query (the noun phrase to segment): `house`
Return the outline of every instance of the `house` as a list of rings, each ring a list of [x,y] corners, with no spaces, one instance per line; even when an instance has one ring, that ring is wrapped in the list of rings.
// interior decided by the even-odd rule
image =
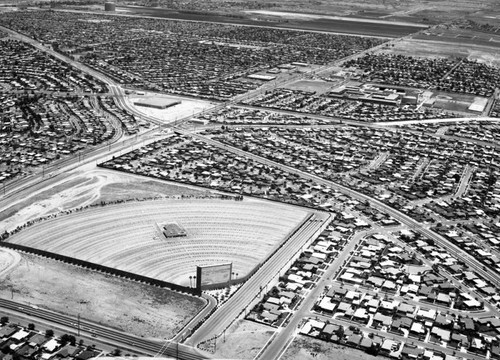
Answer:
[[[451,303],[451,299],[450,295],[443,293],[439,292],[441,293],[438,293],[435,300],[440,304],[443,305],[449,306]]]
[[[492,359],[500,359],[500,343],[497,341],[493,342],[492,343],[490,349],[490,355]]]
[[[318,305],[318,306],[322,311],[330,313],[334,313],[333,312],[336,306],[336,303],[334,303],[330,300],[333,300],[329,297],[325,296],[320,302]]]
[[[99,355],[99,352],[97,351],[89,350],[85,350],[81,352],[81,353],[76,356],[75,355],[75,360],[87,360],[91,358],[95,357]]]
[[[467,317],[463,318],[464,317],[460,318],[460,324],[462,328],[465,332],[471,332],[475,331],[475,326],[474,321],[470,318]]]
[[[419,319],[427,320],[431,320],[433,321],[436,317],[437,311],[434,309],[428,309],[420,308],[417,312],[416,316],[418,320]]]
[[[440,313],[438,313],[434,322],[434,325],[438,326],[445,329],[451,329],[453,325],[453,317],[450,317],[452,316],[446,314],[444,315]]]
[[[385,339],[381,345],[379,352],[381,355],[386,356],[390,356],[391,353],[396,352],[399,350],[401,344],[393,340],[389,339]]]
[[[20,330],[10,336],[10,338],[19,343],[27,339],[31,332],[21,329]]]
[[[65,359],[63,358],[73,357],[77,355],[81,350],[81,348],[67,344],[57,352],[55,356],[58,358]]]
[[[340,312],[345,313],[352,312],[352,309],[351,304],[345,303],[346,302],[342,302],[338,304],[337,311]]]
[[[38,350],[32,347],[27,344],[25,344],[15,351],[15,354],[26,359],[31,358],[37,351]]]
[[[323,329],[321,332],[320,337],[320,338],[327,339],[331,339],[332,335],[336,334],[339,331],[340,327],[339,325],[333,324],[327,324]]]
[[[373,318],[373,321],[372,326],[374,326],[375,328],[384,327],[382,326],[388,327],[391,325],[392,321],[392,317],[390,316],[384,315],[380,313],[376,313]]]
[[[424,349],[416,346],[408,345],[410,344],[405,344],[402,350],[401,355],[402,359],[418,359],[422,358],[424,353]]]
[[[18,329],[17,328],[8,326],[9,325],[5,325],[0,328],[0,338],[8,338],[12,335],[18,331]]]
[[[360,343],[362,339],[362,336],[359,334],[351,334],[346,341],[346,344],[350,346],[357,347]]]
[[[411,314],[415,311],[415,307],[409,304],[405,303],[400,303],[397,308],[397,314],[404,316],[407,316]]]
[[[359,307],[361,308],[356,309],[356,310],[353,315],[353,320],[366,324],[368,322],[369,318],[365,308]]]
[[[50,353],[54,352],[60,345],[56,339],[53,338],[48,341],[42,346],[43,349]]]
[[[449,347],[457,349],[461,347],[468,348],[469,346],[469,342],[468,337],[462,334],[458,333],[452,333],[449,341],[448,344]]]
[[[423,323],[422,323],[418,321],[414,321],[410,329],[410,335],[419,339],[423,339],[424,338],[427,331]]]
[[[479,354],[481,354],[485,355],[487,351],[486,343],[485,342],[482,338],[474,337],[473,337],[470,344],[469,349],[469,351]]]
[[[391,327],[391,331],[399,333],[401,333],[401,329],[410,329],[411,325],[412,325],[412,321],[410,318],[406,317],[403,317],[396,319],[392,322]]]
[[[431,339],[435,339],[437,343],[437,341],[440,341],[449,342],[451,334],[449,330],[443,329],[439,327],[433,326],[431,330]]]
[[[261,316],[263,321],[268,323],[271,324],[272,324],[278,320],[279,316],[278,314],[272,313],[269,311],[265,310],[259,315]]]

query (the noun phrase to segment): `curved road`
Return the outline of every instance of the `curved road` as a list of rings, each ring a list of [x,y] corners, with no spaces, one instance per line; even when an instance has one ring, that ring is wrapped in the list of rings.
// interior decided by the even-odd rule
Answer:
[[[281,248],[222,306],[195,332],[188,342],[195,344],[212,336],[220,335],[227,327],[228,323],[242,314],[249,303],[259,295],[262,284],[266,284],[281,270],[282,264],[286,264],[289,258],[309,239],[319,231],[318,224],[311,222],[305,224],[287,241],[286,245]],[[253,159],[259,162],[271,165],[331,187],[356,199],[369,202],[371,206],[389,214],[397,220],[447,248],[454,255],[465,262],[483,277],[494,283],[498,283],[498,276],[483,270],[483,266],[475,259],[436,233],[424,227],[418,222],[395,209],[369,196],[350,189],[344,186],[304,172],[217,142],[200,135],[181,130],[180,133],[188,134],[224,149]],[[181,344],[178,349],[164,344],[142,339],[94,324],[82,321],[82,325],[100,336],[131,344],[152,354],[156,354],[165,349],[164,353],[174,357],[178,353],[181,358],[190,359],[200,359],[204,356],[190,347]],[[96,77],[107,83],[111,91],[115,95],[120,106],[131,112],[156,124],[164,124],[153,117],[141,115],[123,99],[123,90],[114,84],[114,82],[99,72],[44,47],[32,39],[4,28],[0,27],[13,36],[31,44],[42,51],[49,52],[57,58],[72,65],[77,68]],[[74,324],[75,319],[52,313],[45,310],[30,308],[29,312],[34,315],[46,318],[52,321],[69,325]],[[0,306],[19,311],[19,305],[5,300],[0,300]],[[40,181],[40,175],[24,183],[26,189]],[[103,149],[96,149],[94,159],[105,156]],[[78,166],[75,159],[67,159],[67,166]],[[143,134],[130,142],[137,144],[147,135]],[[328,219],[316,214],[318,222],[323,220],[322,226],[326,224]],[[250,97],[263,89],[244,95]],[[118,150],[119,144],[115,144],[114,149]],[[223,103],[218,107],[229,104]],[[240,100],[234,99],[230,103]],[[41,183],[42,187],[47,184]]]

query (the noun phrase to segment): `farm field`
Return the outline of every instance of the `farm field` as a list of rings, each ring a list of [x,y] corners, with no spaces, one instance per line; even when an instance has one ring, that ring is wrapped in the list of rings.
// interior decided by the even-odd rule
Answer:
[[[190,284],[189,276],[195,275],[197,265],[210,265],[233,262],[233,272],[241,276],[245,275],[267,256],[297,226],[309,215],[306,210],[252,200],[248,201],[183,199],[185,200],[164,200],[132,202],[87,209],[37,223],[9,238],[10,242],[57,253],[153,278],[186,286]],[[159,223],[176,222],[187,230],[187,236],[178,238],[165,238],[158,228]]]
[[[82,318],[148,338],[162,339],[172,337],[195,315],[204,307],[204,300],[169,290],[158,288],[80,268],[65,263],[28,254],[22,254],[22,260],[0,281],[0,297],[18,302],[37,306],[76,317],[79,312]]]

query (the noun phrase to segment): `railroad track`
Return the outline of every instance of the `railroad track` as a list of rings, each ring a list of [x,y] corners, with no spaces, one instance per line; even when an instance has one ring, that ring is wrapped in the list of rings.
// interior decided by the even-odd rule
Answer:
[[[171,356],[179,359],[194,360],[206,359],[207,357],[202,354],[194,348],[178,343],[173,343],[173,346],[167,345],[168,341],[164,342],[149,340],[129,334],[101,325],[84,320],[79,320],[80,330],[98,338],[101,338],[123,344],[127,348],[138,350],[146,355],[155,356]],[[56,313],[48,310],[42,309],[8,300],[0,299],[0,306],[1,308],[26,314],[30,316],[50,321],[50,322],[72,328],[78,329],[78,321],[76,318]]]

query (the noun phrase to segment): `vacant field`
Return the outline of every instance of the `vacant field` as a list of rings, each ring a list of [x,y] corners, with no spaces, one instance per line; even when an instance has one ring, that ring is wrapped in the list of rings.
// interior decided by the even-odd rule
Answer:
[[[139,199],[167,196],[209,196],[211,192],[186,186],[173,185],[163,181],[156,181],[139,176],[125,174],[103,169],[97,169],[81,173],[71,174],[47,190],[36,193],[1,212],[0,219],[2,223],[0,231],[11,230],[33,219],[66,210],[102,202],[110,202],[118,200]]]
[[[10,249],[0,249],[0,278],[6,275],[18,264],[21,259],[21,257],[19,253]]]
[[[331,359],[340,360],[373,360],[378,358],[362,351],[340,345],[302,336],[298,336],[293,341],[293,342],[280,359],[285,360],[327,360]]]
[[[210,265],[233,262],[233,272],[242,276],[252,269],[277,247],[292,229],[301,223],[308,214],[305,210],[281,205],[252,200],[246,201],[220,200],[164,200],[132,202],[88,209],[38,223],[9,238],[9,242],[41,249],[166,281],[189,286],[189,276],[195,275],[196,265]],[[187,237],[166,239],[159,230],[157,223],[176,222],[187,230]]]
[[[240,16],[228,16],[218,13],[207,14],[192,12],[182,12],[165,9],[142,7],[119,6],[116,11],[130,15],[137,15],[173,19],[228,23],[234,24],[275,27],[320,31],[336,33],[352,34],[365,36],[398,37],[419,31],[422,27],[416,24],[408,24],[396,23],[389,21],[378,23],[369,21],[365,22],[351,18],[330,18],[321,16],[297,18],[296,14],[289,15],[278,12],[245,13]],[[300,9],[294,9],[296,13]]]
[[[285,88],[293,90],[307,91],[314,92],[318,94],[321,94],[326,92],[336,85],[336,83],[317,80],[300,80],[285,86]]]
[[[214,358],[229,359],[253,359],[270,338],[276,330],[271,327],[246,320],[241,320],[237,322],[227,330],[225,337],[218,339],[217,346],[217,350],[213,356]]]
[[[181,294],[166,289],[162,289],[98,273],[53,260],[23,253],[21,262],[0,282],[0,296],[23,303],[37,306],[76,317],[79,312],[82,318],[114,327],[139,336],[162,339],[173,337],[204,305],[204,300],[196,297]]]
[[[399,54],[409,56],[439,58],[448,57],[446,58],[463,57],[472,60],[476,60],[494,66],[500,66],[500,55],[498,49],[498,44],[492,42],[490,46],[482,45],[475,43],[469,43],[447,42],[444,38],[433,36],[418,35],[418,38],[408,39],[396,42],[394,47],[384,48],[377,52]]]
[[[430,107],[437,108],[452,111],[465,113],[476,114],[478,113],[468,110],[469,106],[474,103],[476,99],[478,100],[483,98],[472,95],[466,94],[459,94],[437,91],[432,91],[435,99],[434,104]]]

